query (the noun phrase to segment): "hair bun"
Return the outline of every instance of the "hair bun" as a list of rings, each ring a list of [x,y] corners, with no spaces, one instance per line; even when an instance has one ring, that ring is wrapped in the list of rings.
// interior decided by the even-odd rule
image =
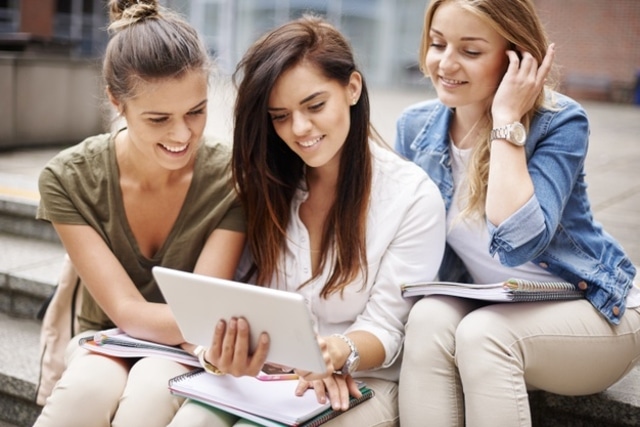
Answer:
[[[108,30],[119,30],[123,28],[137,23],[146,19],[155,17],[159,15],[159,7],[158,0],[110,0],[109,5],[109,12],[111,24]]]

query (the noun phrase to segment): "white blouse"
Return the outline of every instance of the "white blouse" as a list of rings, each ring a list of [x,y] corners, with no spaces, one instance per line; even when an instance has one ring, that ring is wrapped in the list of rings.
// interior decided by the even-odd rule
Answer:
[[[402,298],[400,284],[432,280],[436,277],[442,259],[445,242],[445,214],[444,205],[438,189],[422,169],[387,149],[371,142],[370,146],[374,157],[372,190],[367,222],[366,244],[368,267],[368,279],[364,284],[362,277],[345,288],[343,297],[338,292],[325,299],[320,297],[322,286],[329,279],[331,262],[317,278],[300,289],[300,285],[310,279],[312,273],[308,231],[300,219],[299,208],[309,195],[304,189],[298,190],[292,203],[291,220],[287,230],[288,238],[286,250],[278,272],[270,283],[271,287],[300,293],[304,296],[313,315],[318,334],[322,336],[359,330],[369,332],[378,338],[384,347],[386,354],[383,366],[378,370],[358,372],[356,376],[371,376],[397,381],[399,365],[395,363],[401,350],[404,337],[404,326],[410,309],[415,300]]]

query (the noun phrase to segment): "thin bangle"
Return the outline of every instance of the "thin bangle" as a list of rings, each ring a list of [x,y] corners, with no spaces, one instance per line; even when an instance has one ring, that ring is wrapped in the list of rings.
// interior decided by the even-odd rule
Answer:
[[[215,375],[219,376],[221,375],[225,375],[225,373],[205,359],[205,354],[207,349],[201,346],[197,346],[194,351],[194,353],[198,358],[200,365],[204,368],[205,372]]]

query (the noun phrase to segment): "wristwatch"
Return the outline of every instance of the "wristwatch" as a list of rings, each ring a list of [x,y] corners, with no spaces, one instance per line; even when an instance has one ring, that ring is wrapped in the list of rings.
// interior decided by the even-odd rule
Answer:
[[[205,359],[206,348],[201,346],[197,346],[194,351],[194,353],[198,358],[199,362],[206,372],[215,375],[224,375],[224,373],[214,365],[209,362]]]
[[[525,127],[519,122],[514,122],[505,126],[497,128],[492,129],[490,137],[491,141],[498,139],[503,139],[517,146],[524,146],[527,136]]]
[[[356,371],[360,362],[360,356],[358,351],[355,345],[351,339],[344,335],[339,334],[332,335],[341,339],[346,342],[350,349],[350,353],[347,358],[343,366],[338,370],[334,371],[335,374],[346,375],[351,374]]]

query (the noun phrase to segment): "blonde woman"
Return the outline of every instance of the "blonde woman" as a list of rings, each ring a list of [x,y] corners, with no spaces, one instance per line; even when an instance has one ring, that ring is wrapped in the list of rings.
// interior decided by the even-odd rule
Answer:
[[[415,304],[406,327],[405,349],[400,380],[400,413],[402,426],[529,426],[531,422],[527,390],[534,388],[571,396],[602,391],[626,374],[640,356],[640,291],[633,285],[636,270],[620,245],[593,220],[584,179],[584,163],[587,153],[589,124],[582,106],[545,86],[556,49],[548,42],[531,0],[432,0],[426,12],[419,63],[437,91],[437,98],[408,108],[398,120],[396,150],[422,167],[438,185],[447,209],[447,247],[439,279],[492,284],[513,277],[547,281],[566,280],[585,292],[586,299],[566,302],[490,304],[454,297],[426,297]]]

